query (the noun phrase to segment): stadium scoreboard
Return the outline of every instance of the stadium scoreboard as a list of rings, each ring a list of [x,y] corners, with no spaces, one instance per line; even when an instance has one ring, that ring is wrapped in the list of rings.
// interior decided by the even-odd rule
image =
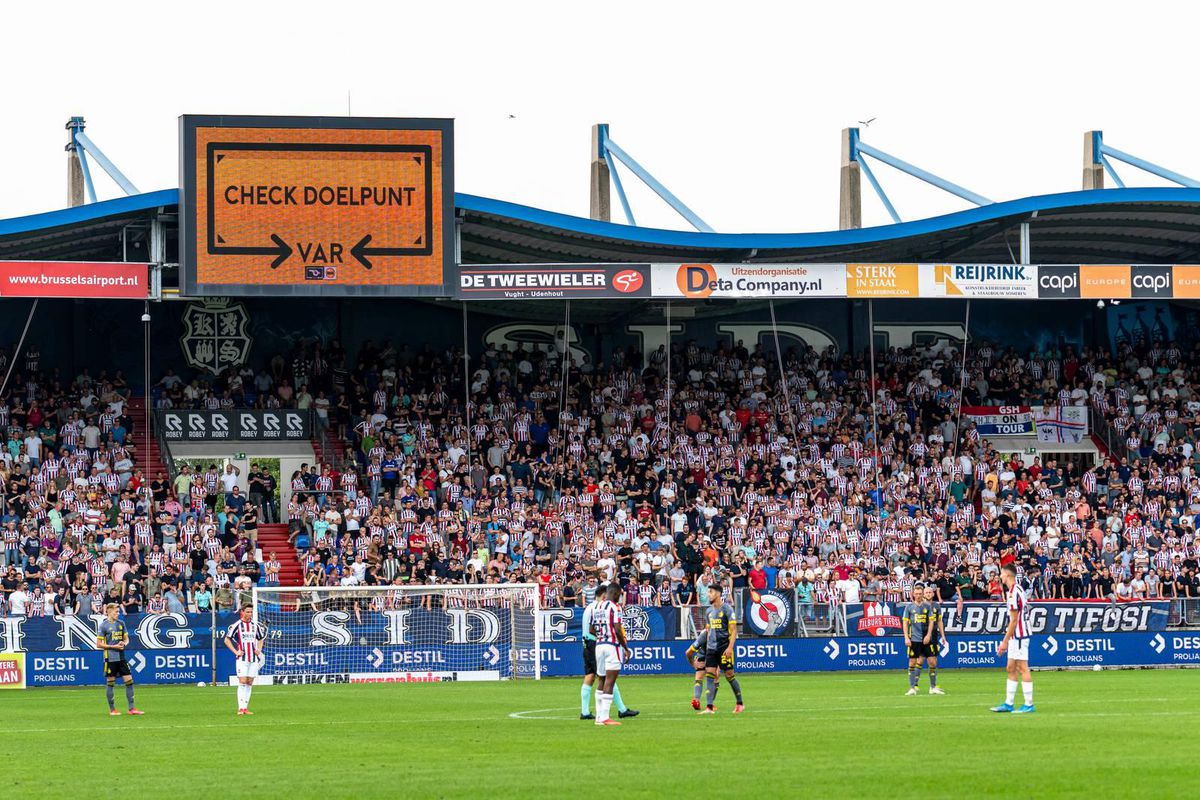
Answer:
[[[293,296],[444,296],[453,261],[453,121],[432,119],[186,116],[181,117],[180,285],[184,295]]]

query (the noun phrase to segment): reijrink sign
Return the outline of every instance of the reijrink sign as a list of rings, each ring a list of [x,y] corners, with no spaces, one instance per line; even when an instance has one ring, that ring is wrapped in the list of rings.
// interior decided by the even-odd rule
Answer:
[[[452,128],[451,120],[182,116],[181,281],[184,294],[271,295],[442,295],[447,264],[452,258],[453,203]]]

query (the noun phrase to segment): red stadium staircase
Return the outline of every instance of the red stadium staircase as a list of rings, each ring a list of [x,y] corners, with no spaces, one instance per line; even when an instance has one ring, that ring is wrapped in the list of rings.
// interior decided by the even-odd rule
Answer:
[[[288,528],[286,524],[278,523],[274,524],[260,524],[258,528],[258,543],[264,562],[269,559],[270,553],[274,552],[280,564],[280,585],[285,586],[299,586],[303,584],[303,570],[294,547],[288,542]]]
[[[316,460],[318,464],[323,465],[328,464],[336,467],[340,467],[341,459],[341,454],[338,441],[317,437],[311,440]]]
[[[168,472],[165,459],[159,449],[157,441],[145,424],[145,398],[135,396],[126,401],[126,413],[132,420],[132,432],[130,437],[135,449],[135,466],[141,470],[147,482],[153,481],[159,472],[163,473],[169,481],[173,478]]]

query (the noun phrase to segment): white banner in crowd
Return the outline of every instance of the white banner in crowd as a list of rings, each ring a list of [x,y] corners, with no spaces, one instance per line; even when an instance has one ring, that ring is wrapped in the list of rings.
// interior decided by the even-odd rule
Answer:
[[[1044,406],[1035,410],[1035,420],[1038,441],[1050,443],[1079,443],[1088,434],[1088,409],[1084,406]]]

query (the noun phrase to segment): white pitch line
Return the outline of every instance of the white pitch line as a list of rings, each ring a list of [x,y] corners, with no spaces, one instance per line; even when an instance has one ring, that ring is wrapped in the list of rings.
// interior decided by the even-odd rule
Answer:
[[[826,720],[847,719],[844,713],[812,713],[790,709],[769,709],[755,710],[751,709],[744,713],[755,715],[785,713],[801,716],[806,720]],[[1064,718],[1093,718],[1126,717],[1129,715],[1121,712],[1087,712],[1081,713],[1048,711],[1036,712],[1040,716],[1054,716]],[[639,721],[631,724],[637,725],[646,722],[677,722],[681,720],[697,718],[701,716],[693,712],[684,714],[674,713],[663,715],[639,717]],[[980,719],[989,716],[990,709],[978,705],[973,713],[965,714],[944,714],[937,716],[935,720],[958,719]],[[1140,713],[1138,717],[1194,717],[1200,715],[1200,709]],[[571,721],[577,718],[568,716],[550,716],[530,717],[526,716],[513,718],[535,721]],[[910,717],[914,721],[924,722],[931,718],[923,717]],[[968,706],[955,706],[954,709],[970,708]],[[718,716],[726,716],[718,712]],[[843,709],[848,711],[857,709]]]
[[[896,703],[887,705],[840,706],[836,709],[817,707],[790,707],[752,708],[746,713],[761,714],[792,714],[809,718],[835,719],[851,711],[907,711],[920,701],[908,701],[898,699]],[[1161,703],[1174,702],[1174,698],[1093,698],[1074,701],[1073,707],[1093,705],[1106,706],[1119,703]],[[560,707],[513,712],[507,715],[511,719],[567,721],[575,718],[568,716],[533,716],[547,712],[570,711],[576,707]],[[973,703],[957,703],[952,700],[933,700],[934,704],[947,709],[959,709],[980,707]],[[695,713],[673,714],[652,716],[647,719],[681,719],[694,717]],[[678,707],[679,703],[642,704],[641,708]],[[978,697],[994,697],[994,694],[955,694],[955,699]],[[1189,715],[1197,712],[1179,712],[1179,715]]]

